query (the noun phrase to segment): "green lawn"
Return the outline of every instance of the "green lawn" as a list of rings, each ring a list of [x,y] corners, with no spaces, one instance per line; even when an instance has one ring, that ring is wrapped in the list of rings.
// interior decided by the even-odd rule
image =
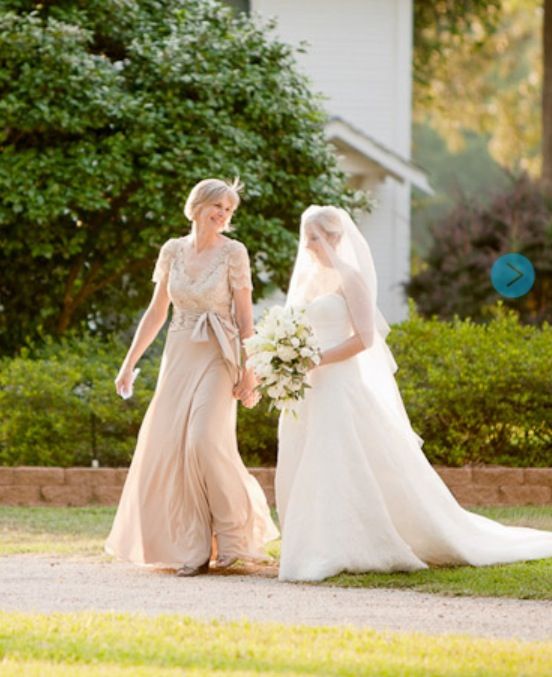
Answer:
[[[508,524],[520,526],[525,526],[552,531],[552,505],[547,506],[499,507],[489,508],[473,508],[472,511],[495,520]]]
[[[109,507],[60,508],[48,507],[14,507],[0,506],[0,555],[21,554],[76,555],[90,556],[103,555],[103,544],[108,533],[115,513],[115,508]]]
[[[552,600],[552,559],[485,567],[444,567],[410,573],[379,574],[371,573],[354,575],[344,574],[329,579],[324,584],[344,587],[385,588],[400,588],[440,594],[455,595],[508,597],[526,599]],[[494,508],[477,508],[476,512],[507,524],[533,527],[552,531],[552,506],[538,507],[522,507]]]
[[[212,675],[230,672],[234,675],[339,675],[418,676],[549,675],[552,662],[552,644],[442,636],[434,637],[408,633],[382,633],[364,629],[296,626],[247,622],[201,622],[178,616],[147,617],[125,614],[103,614],[95,613],[36,615],[0,613],[0,671],[2,675],[51,675],[66,677],[85,675]]]
[[[446,567],[410,573],[379,574],[371,573],[354,575],[342,574],[327,580],[324,584],[343,587],[384,588],[400,588],[449,595],[506,597],[526,599],[552,600],[552,559],[485,567]]]
[[[412,573],[341,575],[328,580],[324,585],[336,585],[344,587],[363,587],[402,588],[427,592],[454,595],[484,595],[531,599],[552,600],[552,559],[542,561],[479,568],[467,567],[447,567]],[[114,508],[106,507],[64,508],[18,508],[1,506],[0,511],[0,555],[21,554],[77,555],[82,556],[103,557],[103,543],[109,531],[114,514]],[[506,523],[552,530],[552,506],[542,507],[486,508],[477,512]],[[273,543],[269,549],[271,556],[279,557],[279,543]]]

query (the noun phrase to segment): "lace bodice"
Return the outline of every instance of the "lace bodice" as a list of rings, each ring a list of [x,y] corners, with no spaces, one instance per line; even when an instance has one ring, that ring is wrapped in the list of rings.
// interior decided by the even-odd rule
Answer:
[[[249,259],[245,246],[240,242],[226,238],[223,244],[205,257],[199,268],[192,268],[190,258],[192,243],[190,235],[183,237],[170,239],[161,248],[152,278],[154,282],[166,282],[169,296],[175,310],[199,313],[207,311],[215,312],[225,318],[230,318],[232,314],[233,291],[245,288],[252,289]],[[182,316],[184,313],[175,313]]]

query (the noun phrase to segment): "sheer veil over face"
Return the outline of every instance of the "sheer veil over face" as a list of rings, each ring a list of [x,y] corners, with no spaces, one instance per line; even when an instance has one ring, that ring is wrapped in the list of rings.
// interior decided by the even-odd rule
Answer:
[[[346,210],[330,206],[311,205],[302,215],[298,253],[288,292],[287,303],[291,305],[307,304],[318,296],[333,292],[340,292],[345,299],[357,334],[367,349],[374,344],[376,333],[386,336],[390,329],[376,305],[377,291],[377,281],[375,267],[369,246]]]
[[[344,297],[355,334],[360,338],[365,349],[358,357],[364,383],[373,390],[384,407],[390,407],[395,415],[397,423],[415,434],[412,430],[393,375],[398,367],[385,341],[390,328],[377,306],[377,280],[375,267],[369,245],[348,213],[343,209],[332,206],[311,205],[304,212],[301,219],[299,247],[285,305],[306,306],[316,298],[327,294],[338,293]],[[421,439],[416,435],[418,443],[422,443]]]

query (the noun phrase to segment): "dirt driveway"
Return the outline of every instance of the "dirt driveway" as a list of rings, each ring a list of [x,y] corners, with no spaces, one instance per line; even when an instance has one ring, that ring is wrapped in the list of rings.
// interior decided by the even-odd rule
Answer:
[[[499,598],[448,597],[402,590],[368,589],[349,589],[278,582],[274,567],[253,567],[221,574],[182,579],[167,572],[152,572],[121,563],[99,560],[22,555],[0,558],[0,609],[47,613],[92,610],[142,613],[150,615],[176,613],[200,619],[252,620],[314,625],[349,625],[384,630],[418,631],[428,634],[464,634],[488,637],[534,640],[552,640],[552,602],[515,600]]]

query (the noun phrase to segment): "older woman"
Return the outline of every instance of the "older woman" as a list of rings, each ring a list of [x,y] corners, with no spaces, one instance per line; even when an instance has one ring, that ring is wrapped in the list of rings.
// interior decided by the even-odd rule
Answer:
[[[178,569],[176,575],[191,576],[208,572],[211,553],[212,535],[216,534],[217,567],[228,567],[237,559],[264,559],[264,544],[278,536],[261,487],[243,465],[236,444],[236,398],[249,408],[257,403],[254,374],[242,366],[241,341],[253,333],[250,266],[245,245],[223,235],[239,202],[239,185],[209,178],[194,186],[185,205],[185,216],[192,221],[192,234],[168,240],[162,247],[153,274],[155,290],[115,382],[119,395],[130,387],[134,367],[165,322],[170,302],[174,305],[155,393],[142,423],[135,452],[105,551],[133,563]]]

